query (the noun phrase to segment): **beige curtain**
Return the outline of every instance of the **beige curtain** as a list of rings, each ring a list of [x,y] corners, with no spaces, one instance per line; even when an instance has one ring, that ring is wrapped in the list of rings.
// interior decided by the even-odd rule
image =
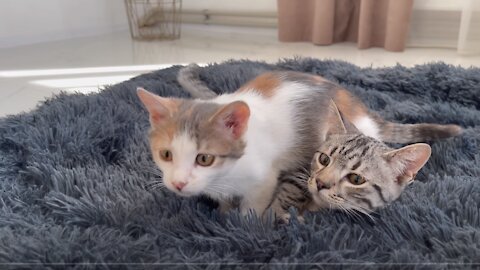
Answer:
[[[357,42],[358,48],[363,49],[371,47],[382,47],[390,51],[404,51],[413,4],[413,0],[277,0],[279,17],[279,40],[284,42],[301,41],[310,41],[318,45],[328,45],[333,43],[346,41]]]

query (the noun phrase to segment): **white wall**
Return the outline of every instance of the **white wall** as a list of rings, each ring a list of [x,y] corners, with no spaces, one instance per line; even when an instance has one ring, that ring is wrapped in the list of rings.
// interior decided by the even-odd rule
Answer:
[[[450,11],[461,10],[465,1],[466,0],[414,0],[414,9],[421,10],[443,10]]]
[[[123,0],[0,0],[0,48],[78,37],[97,35],[128,29],[128,24]],[[266,12],[277,12],[277,0],[183,0],[183,9],[188,10],[201,10],[205,9],[227,11]],[[459,10],[464,0],[415,0],[415,9]]]
[[[124,1],[120,0],[0,0],[0,47],[9,47],[55,40],[65,39],[84,36],[98,35],[128,29],[128,25],[127,18],[124,6]]]

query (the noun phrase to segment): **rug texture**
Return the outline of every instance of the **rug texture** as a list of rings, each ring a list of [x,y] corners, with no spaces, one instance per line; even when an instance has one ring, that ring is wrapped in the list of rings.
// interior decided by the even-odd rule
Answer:
[[[165,190],[146,190],[145,185],[159,178],[149,152],[147,141],[148,115],[136,95],[138,85],[163,96],[189,97],[176,81],[178,66],[146,74],[107,88],[97,94],[61,94],[42,103],[33,112],[0,118],[0,262],[45,264],[58,263],[98,263],[70,265],[79,268],[141,268],[139,264],[108,264],[113,263],[167,263],[172,267],[202,267],[196,263],[213,263],[210,268],[220,268],[222,263],[262,267],[263,263],[290,263],[291,268],[301,268],[313,263],[383,263],[382,268],[395,268],[399,262],[423,269],[432,266],[442,268],[453,267],[452,263],[467,263],[460,268],[473,268],[480,260],[480,68],[458,68],[444,63],[434,63],[408,68],[401,66],[386,68],[360,68],[345,62],[308,59],[288,59],[273,65],[257,62],[235,61],[212,65],[202,69],[201,78],[218,93],[233,91],[260,72],[268,70],[292,70],[321,75],[353,91],[373,110],[389,120],[405,123],[429,122],[458,124],[466,129],[462,136],[432,143],[433,154],[429,162],[397,202],[377,213],[374,220],[350,217],[341,212],[327,211],[307,215],[304,225],[294,220],[288,226],[265,222],[252,217],[244,218],[235,210],[222,216],[209,202],[196,198],[181,198]],[[17,264],[10,267],[27,268],[25,264]]]

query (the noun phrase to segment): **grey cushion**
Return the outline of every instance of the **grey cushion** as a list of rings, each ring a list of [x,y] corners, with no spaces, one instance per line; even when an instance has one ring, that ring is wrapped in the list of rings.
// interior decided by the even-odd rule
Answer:
[[[176,81],[177,67],[156,71],[107,88],[98,94],[61,94],[46,101],[33,111],[0,119],[0,262],[61,263],[95,262],[100,263],[209,263],[213,262],[246,263],[428,263],[451,262],[480,263],[480,68],[465,69],[441,63],[434,63],[408,68],[400,66],[376,69],[360,68],[345,62],[308,59],[283,60],[275,65],[245,61],[233,61],[207,67],[202,70],[201,77],[216,92],[231,92],[260,72],[273,69],[293,70],[319,74],[344,86],[354,92],[371,108],[387,119],[405,123],[429,122],[458,124],[466,128],[460,137],[432,143],[433,154],[429,162],[397,202],[376,213],[374,220],[363,217],[353,217],[341,212],[327,211],[307,215],[304,225],[293,220],[289,225],[263,223],[255,218],[243,218],[236,210],[222,216],[209,202],[195,198],[181,198],[166,190],[145,190],[144,185],[160,178],[150,156],[147,141],[148,115],[136,96],[135,90],[138,85],[161,95],[188,97]],[[122,265],[128,269],[139,265]],[[88,265],[93,269],[100,265]]]

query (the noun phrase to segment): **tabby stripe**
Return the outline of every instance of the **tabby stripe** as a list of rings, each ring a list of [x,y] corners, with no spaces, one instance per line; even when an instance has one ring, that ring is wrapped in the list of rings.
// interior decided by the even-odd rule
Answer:
[[[355,154],[351,155],[353,156],[346,157],[350,160],[352,160],[354,158],[358,156]]]
[[[338,146],[335,146],[332,150],[330,154],[330,156],[332,156],[338,148]]]
[[[360,137],[361,136],[363,135],[361,134],[358,135],[349,140],[344,143],[347,144],[348,144],[354,141]]]
[[[287,183],[294,186],[299,189],[304,190],[305,188],[305,187],[296,181],[289,179],[284,179],[284,183]]]
[[[341,154],[344,149],[345,151],[345,146],[341,147],[343,148],[337,153]]]
[[[290,197],[292,196],[287,195],[286,198],[291,202],[296,202],[296,198]]]
[[[285,201],[280,198],[279,199],[281,208],[286,211],[288,211],[289,207],[289,204],[285,202]]]
[[[365,198],[357,198],[358,200],[368,205],[369,209],[373,209],[373,206],[370,200]]]
[[[352,147],[348,149],[343,153],[345,156],[347,155],[356,149],[354,148],[356,147]]]
[[[307,199],[306,197],[299,197],[297,200],[299,201],[297,202],[304,203],[308,200]]]
[[[357,140],[356,139],[354,146],[354,148],[358,148],[363,146],[368,145],[368,144],[370,141],[370,140],[365,138],[361,138]]]
[[[360,160],[352,166],[352,170],[355,170],[361,165],[361,161]]]
[[[361,154],[360,153],[360,157],[366,156],[365,155],[369,149],[371,147],[367,146],[363,149],[363,150]]]
[[[284,193],[288,194],[289,192],[288,188],[284,185],[282,185],[280,189],[280,193]]]
[[[381,188],[378,185],[374,184],[373,185],[374,189],[376,190],[381,200],[385,203],[387,203],[387,201],[383,195]]]

